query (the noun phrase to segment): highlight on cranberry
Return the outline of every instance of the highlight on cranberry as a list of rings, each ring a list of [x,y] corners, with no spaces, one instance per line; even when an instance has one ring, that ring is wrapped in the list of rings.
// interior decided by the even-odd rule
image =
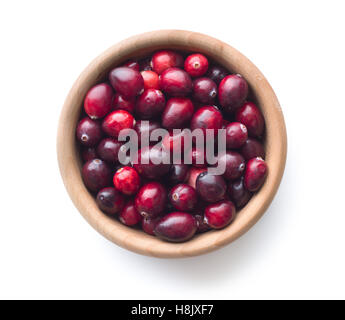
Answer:
[[[176,242],[188,241],[199,234],[218,230],[226,227],[233,222],[255,193],[259,191],[269,174],[269,169],[265,160],[265,120],[260,108],[250,97],[250,87],[243,76],[226,69],[202,53],[194,52],[179,52],[168,48],[137,59],[128,60],[109,71],[105,78],[90,87],[83,100],[83,110],[76,128],[76,136],[83,165],[81,173],[85,186],[94,197],[99,209],[112,219],[116,219],[126,227],[141,230],[151,237],[157,237],[163,241]]]

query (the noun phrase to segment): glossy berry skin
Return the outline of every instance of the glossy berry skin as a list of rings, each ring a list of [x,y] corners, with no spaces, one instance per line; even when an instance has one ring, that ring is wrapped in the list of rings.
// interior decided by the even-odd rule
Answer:
[[[138,137],[138,145],[140,148],[142,138],[145,139],[147,138],[149,141],[151,133],[156,129],[162,128],[158,122],[150,120],[151,121],[145,120],[138,120],[135,125],[134,128],[134,129],[137,133]]]
[[[194,218],[196,219],[197,223],[197,233],[202,233],[207,231],[211,229],[210,228],[209,225],[205,222],[204,218],[204,214],[197,213],[199,214],[194,214]]]
[[[117,170],[113,178],[113,181],[115,188],[121,192],[126,195],[131,195],[135,194],[138,190],[140,186],[140,177],[136,170],[134,168],[127,166],[126,166]]]
[[[99,159],[94,159],[85,163],[82,169],[82,176],[84,183],[89,190],[96,192],[103,188],[111,185],[111,175],[112,177],[111,171],[108,165],[103,161]]]
[[[162,117],[162,126],[168,129],[174,129],[183,128],[188,125],[193,115],[194,111],[194,106],[191,100],[187,98],[180,98],[171,98],[167,101]]]
[[[191,168],[187,165],[182,163],[183,164],[172,164],[169,171],[168,179],[170,183],[174,185],[180,183],[186,182],[188,180],[189,176],[189,168]]]
[[[132,114],[134,114],[133,113],[135,109],[135,100],[133,99],[128,100],[126,99],[122,96],[120,94],[116,93],[114,96],[112,103],[112,109],[115,110],[124,110]]]
[[[97,153],[101,159],[108,162],[113,164],[118,162],[118,154],[122,145],[122,143],[113,138],[104,138],[99,144],[97,148]]]
[[[111,106],[114,93],[112,87],[105,83],[101,83],[91,88],[86,95],[84,102],[84,109],[85,111],[91,119],[97,119],[102,118],[111,110]]]
[[[238,108],[239,108],[247,97],[248,93],[248,85],[246,81],[242,76],[238,75],[229,75],[224,78],[219,85],[218,90],[218,98],[221,105],[224,111],[228,113],[232,113]]]
[[[240,152],[246,160],[249,160],[256,157],[260,157],[264,159],[265,157],[265,151],[263,146],[261,142],[253,138],[248,138],[242,147],[241,146]]]
[[[244,181],[243,177],[241,178],[236,180],[229,183],[228,186],[228,194],[230,198],[235,204],[237,208],[240,208],[246,205],[250,199],[252,195],[244,186]]]
[[[216,96],[217,96],[217,86],[215,82],[209,78],[203,77],[202,78],[198,78],[193,81],[193,98],[197,101],[206,105],[210,105],[214,104]]]
[[[180,68],[183,67],[184,60],[181,54],[178,53],[170,50],[163,50],[155,53],[152,58],[152,69],[158,74],[160,74],[167,69],[172,67],[176,67]]]
[[[206,129],[211,129],[215,130],[215,134],[219,131],[217,130],[222,128],[223,118],[221,112],[214,107],[212,106],[204,106],[195,112],[192,118],[190,126],[192,131],[199,128],[203,130],[205,136],[206,138]]]
[[[208,202],[215,202],[219,201],[223,199],[225,195],[227,186],[223,177],[219,175],[212,175],[206,172],[199,174],[196,180],[196,190],[199,196],[204,200]]]
[[[105,133],[112,137],[117,138],[121,130],[130,129],[134,128],[135,121],[132,115],[128,112],[124,110],[116,110],[106,116],[102,124],[102,128]]]
[[[144,89],[159,89],[159,76],[156,72],[149,70],[144,70],[146,71],[142,71],[141,74],[143,78],[144,82]]]
[[[140,69],[139,63],[137,61],[133,60],[130,60],[126,62],[123,66],[128,67],[134,70],[139,71]]]
[[[178,184],[172,188],[169,194],[169,200],[176,210],[190,212],[188,211],[193,211],[197,203],[197,194],[194,188],[186,184]]]
[[[230,180],[234,180],[242,176],[245,170],[245,160],[240,153],[233,151],[227,151],[225,154],[218,158],[218,165],[223,164],[225,164],[225,170],[224,175],[225,179]]]
[[[162,73],[160,77],[160,86],[161,90],[165,92],[168,95],[174,97],[183,97],[189,95],[192,91],[192,81],[189,75],[183,70],[176,68],[169,68]]]
[[[266,178],[268,173],[268,168],[266,162],[261,158],[257,157],[252,159],[247,162],[247,165],[244,177],[244,184],[246,189],[252,192],[259,190],[265,181]]]
[[[241,123],[237,122],[232,122],[227,125],[225,129],[226,131],[226,144],[227,148],[232,149],[236,149],[241,147],[246,141],[248,137],[248,131],[246,127],[246,126]]]
[[[197,168],[194,167],[190,168],[188,176],[188,185],[189,185],[195,189],[196,189],[196,181],[198,177],[201,173],[205,172],[208,170],[205,168]]]
[[[117,93],[121,94],[124,98],[129,99],[133,98],[138,95],[141,94],[144,89],[144,81],[139,71],[128,67],[119,67],[112,70],[109,75],[109,79],[111,84]]]
[[[189,156],[191,159],[193,167],[200,168],[206,168],[207,166],[206,158],[206,154],[204,150],[202,149],[198,149],[195,147],[194,147],[190,150],[190,154]]]
[[[238,110],[236,113],[236,121],[243,123],[247,128],[248,130],[249,135],[253,137],[260,137],[263,133],[265,125],[264,119],[259,109],[254,103],[250,102],[245,102]]]
[[[218,85],[219,85],[222,80],[228,75],[228,71],[224,68],[218,65],[214,65],[210,66],[206,74],[207,77],[211,79]]]
[[[114,188],[112,187],[106,187],[99,191],[96,197],[96,201],[99,208],[105,213],[111,216],[113,216],[121,212],[122,208],[124,207],[125,201],[123,195]]]
[[[208,60],[204,55],[200,54],[192,54],[187,57],[184,63],[184,68],[187,73],[192,77],[199,77],[203,76],[206,72],[208,68],[209,62],[208,64]]]
[[[142,228],[145,233],[152,235],[154,235],[154,230],[157,224],[161,218],[161,217],[157,216],[159,217],[151,218],[147,217],[142,219]]]
[[[136,113],[139,118],[144,119],[151,119],[155,117],[156,117],[162,113],[165,107],[165,98],[163,94],[160,90],[154,89],[146,89],[140,96],[137,101],[136,106]]]
[[[172,131],[167,134],[163,137],[162,144],[163,147],[166,152],[170,152],[173,156],[174,153],[179,154],[184,153],[184,148],[189,148],[192,144],[192,138],[191,136],[187,134],[182,130],[182,131],[178,133],[174,133],[174,131]]]
[[[88,117],[85,117],[78,123],[76,131],[77,140],[84,146],[87,147],[93,147],[97,145],[97,144],[101,139],[103,135],[102,129],[101,128],[101,124],[97,121],[93,120]]]
[[[157,182],[150,182],[141,187],[135,198],[135,207],[138,211],[143,217],[153,217],[157,216],[162,213],[165,207],[167,198],[167,193],[163,185]]]
[[[86,162],[90,160],[98,158],[98,155],[95,148],[93,147],[86,147],[81,149],[81,156],[83,161]]]
[[[205,210],[205,220],[208,225],[212,228],[215,229],[219,229],[223,228],[231,223],[234,219],[236,214],[236,210],[234,204],[230,201],[228,201],[224,200],[226,201],[222,201],[209,205]]]
[[[129,200],[121,211],[119,215],[119,220],[124,224],[128,226],[132,226],[136,225],[142,221],[142,217],[136,209],[134,204],[134,200]]]
[[[172,242],[181,242],[189,240],[193,237],[197,230],[197,223],[194,217],[190,214],[183,212],[172,212],[163,217],[157,224],[154,230],[154,234],[158,237],[165,240]]]

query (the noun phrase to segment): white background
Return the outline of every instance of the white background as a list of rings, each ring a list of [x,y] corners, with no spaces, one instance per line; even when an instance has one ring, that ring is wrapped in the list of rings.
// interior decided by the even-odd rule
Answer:
[[[344,92],[345,82],[344,1],[103,1],[2,1],[0,5],[0,84],[1,132],[0,211],[0,298],[66,298],[159,299],[345,298],[345,211],[344,207],[345,115]],[[75,79],[93,58],[118,41],[141,32],[167,28],[184,29],[205,33],[227,42],[245,54],[260,68],[272,85],[282,105],[288,132],[288,156],[285,174],[278,194],[262,219],[245,235],[229,246],[204,256],[179,260],[163,260],[137,255],[110,243],[90,227],[79,214],[68,197],[59,174],[56,157],[56,137],[58,118],[64,100]]]

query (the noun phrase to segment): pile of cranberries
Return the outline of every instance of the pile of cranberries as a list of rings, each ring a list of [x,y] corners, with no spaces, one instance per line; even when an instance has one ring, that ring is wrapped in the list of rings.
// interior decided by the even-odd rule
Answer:
[[[105,214],[118,219],[127,226],[141,227],[143,231],[167,241],[178,242],[189,240],[197,233],[223,228],[235,220],[236,210],[246,205],[253,193],[260,189],[266,178],[268,169],[264,160],[265,154],[262,142],[265,126],[264,119],[259,108],[252,102],[248,102],[248,84],[240,74],[231,74],[225,68],[212,62],[202,54],[186,54],[168,50],[162,50],[154,53],[151,57],[136,61],[132,60],[110,71],[107,80],[94,86],[87,92],[84,102],[84,113],[77,126],[76,136],[81,148],[81,156],[83,160],[82,177],[87,188],[95,195],[98,206]],[[221,175],[212,175],[206,170],[210,165],[196,161],[201,151],[194,146],[191,150],[192,164],[157,163],[151,159],[158,159],[162,156],[161,152],[151,146],[138,149],[138,163],[120,164],[119,159],[120,152],[126,152],[122,147],[124,142],[118,140],[119,133],[123,130],[133,129],[138,133],[139,143],[141,134],[148,134],[159,128],[166,128],[170,133],[161,141],[169,151],[175,138],[172,129],[184,128],[195,129],[214,129],[215,136],[220,129],[225,129],[227,152],[216,160],[225,163],[225,173]],[[148,163],[143,163],[142,159],[149,159]]]

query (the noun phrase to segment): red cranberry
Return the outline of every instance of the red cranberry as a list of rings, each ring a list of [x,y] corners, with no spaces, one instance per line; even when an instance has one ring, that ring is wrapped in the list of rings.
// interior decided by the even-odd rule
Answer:
[[[161,114],[163,111],[165,107],[165,98],[163,94],[160,90],[154,89],[146,89],[140,96],[137,101],[136,106],[136,114],[142,119],[151,119]]]
[[[196,189],[196,181],[198,177],[201,173],[205,172],[208,170],[205,168],[196,168],[192,167],[189,171],[188,185],[189,185],[195,189]]]
[[[244,144],[241,148],[240,151],[243,156],[246,160],[249,160],[253,158],[258,157],[265,158],[265,151],[263,145],[257,140],[253,138],[248,138]]]
[[[178,97],[185,96],[192,92],[192,81],[189,75],[184,71],[180,69],[176,68],[169,68],[162,73],[160,77],[160,87],[162,91],[171,96]]]
[[[192,165],[197,168],[205,168],[207,165],[206,158],[206,154],[204,150],[198,149],[194,147],[190,150],[190,157],[192,161]]]
[[[184,63],[184,68],[189,75],[193,77],[199,77],[203,76],[206,72],[208,68],[209,62],[208,64],[208,60],[204,55],[200,54],[192,54],[187,57]]]
[[[139,175],[135,169],[131,167],[126,166],[117,170],[113,178],[113,182],[116,189],[127,195],[131,195],[135,194],[138,190],[140,186],[140,179]]]
[[[105,83],[101,83],[91,88],[86,95],[84,102],[84,107],[85,111],[91,119],[98,119],[104,117],[111,109],[111,105],[113,97],[113,90],[111,86]]]
[[[163,217],[157,224],[154,230],[155,235],[160,238],[168,241],[175,242],[182,242],[188,240],[193,237],[196,232],[197,228],[197,223],[194,217],[190,214],[182,212],[172,212]]]
[[[128,100],[124,98],[124,97],[117,93],[116,93],[113,100],[112,104],[113,110],[124,110],[132,114],[134,112],[135,106],[135,100],[133,99]]]
[[[143,231],[151,235],[154,235],[154,230],[158,222],[161,218],[162,217],[158,217],[152,218],[146,217],[142,219],[142,227]]]
[[[247,190],[251,191],[252,192],[259,190],[260,188],[263,184],[267,176],[268,170],[268,168],[266,162],[261,158],[257,157],[252,159],[248,161],[244,177],[244,184]]]
[[[245,160],[240,153],[233,151],[227,151],[223,156],[219,157],[218,161],[218,165],[220,164],[224,164],[225,162],[225,170],[224,177],[229,180],[233,180],[239,178],[244,173],[245,167]]]
[[[204,214],[201,214],[197,213],[199,214],[194,214],[194,218],[196,219],[197,223],[197,233],[202,233],[207,231],[211,229],[210,228],[206,222],[205,222],[204,218]]]
[[[103,134],[102,133],[101,126],[99,122],[86,117],[81,120],[78,124],[76,131],[77,138],[80,143],[84,146],[88,147],[92,147],[96,145],[101,139]]]
[[[153,217],[157,216],[162,213],[165,207],[167,196],[166,190],[160,183],[156,182],[146,183],[143,187],[141,187],[135,198],[135,206],[139,213],[144,217]]]
[[[189,166],[185,164],[172,164],[170,168],[169,175],[169,182],[172,184],[176,184],[186,182],[189,176]]]
[[[213,80],[217,85],[228,75],[228,71],[224,68],[218,65],[212,65],[208,70],[206,74],[206,76]]]
[[[232,122],[227,125],[225,129],[226,131],[226,144],[227,148],[233,149],[234,148],[240,148],[246,141],[248,137],[248,132],[246,126],[241,123],[237,122]]]
[[[87,147],[89,148],[82,148],[81,152],[81,156],[83,161],[86,162],[93,159],[96,159],[98,156],[95,148],[91,147]]]
[[[126,64],[125,62],[123,66],[128,67],[134,70],[139,71],[140,69],[139,63],[137,61],[133,60],[130,60],[126,62]]]
[[[144,70],[146,71],[142,71],[141,74],[143,78],[144,82],[144,89],[159,89],[159,77],[157,73],[153,71],[149,70]]]
[[[183,67],[184,60],[182,56],[178,53],[170,50],[163,50],[155,53],[152,58],[152,65],[153,71],[154,71],[159,74],[160,74],[165,70],[172,67],[179,67],[179,68]]]
[[[145,120],[140,120],[136,122],[134,129],[137,133],[138,137],[138,146],[140,146],[142,137],[149,140],[150,138],[150,136],[153,130],[158,129],[160,128],[160,124],[157,122],[150,120],[151,121]]]
[[[113,87],[116,91],[127,99],[133,98],[137,95],[141,94],[144,88],[144,82],[140,72],[128,67],[119,67],[112,70],[109,75],[109,79]]]
[[[140,60],[139,64],[140,66],[140,70],[143,71],[148,71],[152,70],[152,64],[151,57],[147,58],[145,58],[141,60]]]
[[[135,121],[133,117],[129,112],[122,110],[117,110],[107,115],[102,124],[103,131],[112,137],[117,138],[121,130],[127,129],[131,129],[134,127]]]
[[[215,229],[219,229],[223,228],[229,224],[233,221],[235,217],[236,211],[234,204],[230,201],[222,201],[217,203],[209,205],[205,210],[205,220],[208,225],[212,228]]]
[[[245,102],[238,110],[236,114],[236,121],[243,123],[247,128],[250,136],[257,137],[261,136],[263,133],[265,124],[264,119],[259,109],[254,103],[250,102]]]
[[[106,138],[102,140],[101,141],[97,148],[97,152],[100,158],[110,163],[114,163],[118,162],[118,154],[122,145],[120,142],[113,138]]]
[[[171,204],[175,207],[175,209],[182,211],[193,211],[197,203],[197,194],[194,188],[186,184],[179,184],[174,187],[171,190],[169,194],[169,200]]]
[[[111,185],[111,171],[107,164],[103,161],[99,159],[94,159],[85,163],[82,169],[82,176],[84,183],[88,189],[96,192],[105,187]]]
[[[105,213],[112,216],[118,214],[122,209],[124,205],[125,201],[123,195],[120,194],[115,188],[111,187],[106,187],[99,191],[97,195],[96,200],[98,207]]]
[[[212,106],[204,106],[195,112],[192,118],[191,123],[191,129],[192,131],[199,128],[203,130],[203,131],[206,136],[206,129],[213,129],[216,131],[215,134],[217,133],[218,129],[221,129],[223,120],[221,112],[214,107]]]
[[[218,91],[218,95],[219,101],[221,105],[226,112],[230,113],[234,112],[237,108],[241,106],[241,105],[247,97],[248,93],[248,84],[242,76],[238,75],[229,75],[224,78],[219,85]]]
[[[208,202],[216,202],[223,199],[225,195],[226,191],[226,184],[222,176],[216,175],[212,175],[207,172],[203,172],[197,177],[196,184],[196,189],[198,193],[202,199]]]
[[[192,143],[191,136],[187,134],[182,130],[180,133],[175,133],[172,131],[165,135],[162,141],[162,145],[165,151],[174,154],[172,153],[177,153],[179,154],[184,152],[184,150],[185,146],[189,147]]]
[[[142,217],[136,209],[134,204],[134,200],[129,200],[125,206],[122,210],[119,215],[119,220],[124,224],[128,226],[133,226],[137,224],[142,221]]]
[[[210,105],[214,104],[216,96],[217,96],[217,86],[215,82],[209,78],[203,77],[204,78],[199,78],[194,80],[193,83],[193,98],[201,103]]]
[[[194,112],[194,108],[193,104],[191,100],[186,98],[172,98],[168,100],[162,116],[162,126],[169,129],[176,129],[185,127],[189,122]]]
[[[237,208],[241,208],[247,204],[251,197],[251,193],[244,187],[244,181],[243,177],[239,179],[231,182],[230,182],[228,186],[228,194],[231,200],[235,203]]]

